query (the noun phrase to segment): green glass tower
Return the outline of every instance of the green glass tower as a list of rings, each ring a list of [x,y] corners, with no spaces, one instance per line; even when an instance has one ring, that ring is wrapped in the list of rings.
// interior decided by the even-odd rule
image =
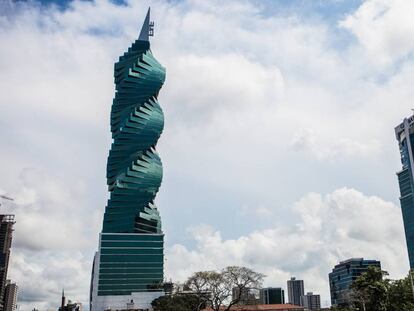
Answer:
[[[397,173],[400,191],[400,201],[402,213],[409,259],[410,269],[414,269],[414,151],[413,147],[414,141],[414,116],[404,119],[404,121],[395,128],[395,134],[399,144],[402,167],[402,169]]]
[[[150,11],[148,11],[139,37],[119,59],[114,68],[115,94],[112,105],[110,121],[113,141],[109,153],[107,165],[107,182],[110,195],[105,211],[99,249],[95,256],[91,286],[91,310],[96,311],[112,309],[126,309],[128,304],[134,304],[134,308],[146,308],[152,300],[162,294],[163,272],[163,244],[164,240],[159,213],[154,203],[162,178],[162,166],[160,158],[155,149],[158,140],[163,129],[164,119],[162,110],[158,102],[158,94],[165,80],[165,69],[154,57],[150,49],[149,36],[153,35],[153,24],[150,20]]]

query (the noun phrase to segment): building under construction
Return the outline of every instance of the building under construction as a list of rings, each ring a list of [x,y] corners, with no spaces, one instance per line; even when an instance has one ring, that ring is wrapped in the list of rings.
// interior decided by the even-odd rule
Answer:
[[[4,301],[7,275],[9,261],[10,255],[10,250],[12,241],[12,237],[13,227],[15,223],[14,215],[2,214],[0,217],[0,311],[4,311]]]

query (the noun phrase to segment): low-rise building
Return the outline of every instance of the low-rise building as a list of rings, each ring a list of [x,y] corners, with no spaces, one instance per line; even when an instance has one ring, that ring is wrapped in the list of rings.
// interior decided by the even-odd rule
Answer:
[[[285,304],[285,300],[284,291],[283,289],[279,287],[275,288],[271,287],[267,287],[269,288],[264,288],[260,289],[260,304]]]
[[[301,300],[302,306],[304,306],[305,310],[309,310],[313,311],[316,310],[320,310],[321,308],[320,295],[313,294],[313,292],[309,292],[305,295],[302,295]]]

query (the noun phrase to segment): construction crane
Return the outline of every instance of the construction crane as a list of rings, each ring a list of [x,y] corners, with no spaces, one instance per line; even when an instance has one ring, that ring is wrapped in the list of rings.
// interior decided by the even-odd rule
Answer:
[[[14,201],[14,199],[5,195],[0,195],[0,198],[3,199],[11,201]],[[1,202],[0,205],[1,207]]]

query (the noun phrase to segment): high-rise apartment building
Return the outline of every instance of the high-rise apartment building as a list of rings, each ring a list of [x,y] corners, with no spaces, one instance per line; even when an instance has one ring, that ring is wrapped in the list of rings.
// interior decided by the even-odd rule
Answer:
[[[0,215],[0,311],[4,310],[5,293],[7,282],[7,276],[11,245],[12,241],[12,237],[13,227],[15,223],[14,215]]]
[[[331,299],[331,304],[334,306],[338,306],[347,305],[351,302],[350,291],[350,286],[362,273],[366,272],[369,266],[373,266],[381,268],[380,262],[376,260],[365,260],[362,258],[353,258],[341,262],[335,266],[331,273],[329,273],[329,280]]]
[[[153,35],[153,24],[150,20],[149,9],[139,36],[139,37],[119,59],[114,68],[115,94],[112,105],[110,122],[113,141],[108,157],[106,177],[110,196],[105,211],[102,230],[99,241],[99,249],[94,258],[91,286],[91,311],[118,310],[126,309],[127,304],[133,304],[135,309],[151,309],[151,302],[163,294],[164,240],[160,216],[154,201],[162,180],[162,164],[155,147],[163,129],[164,121],[163,113],[157,99],[160,90],[165,80],[165,68],[155,59],[150,48],[149,36]]]
[[[287,281],[288,297],[288,302],[291,304],[298,305],[302,305],[301,302],[301,298],[304,294],[304,281],[302,280],[298,280],[294,277],[291,277],[291,279]]]
[[[414,195],[413,197],[414,189],[414,158],[413,154],[414,150],[413,148],[414,142],[414,115],[409,118],[405,118],[403,122],[395,128],[395,134],[399,144],[402,167],[402,169],[397,173],[400,191],[400,203],[401,207],[405,232],[406,242],[408,250],[410,268],[414,270]]]
[[[302,296],[301,299],[301,305],[305,307],[305,310],[310,310],[312,311],[321,309],[321,306],[320,295],[313,294],[313,292],[308,292],[307,294]]]
[[[4,304],[4,310],[7,311],[15,311],[17,307],[18,285],[17,287],[16,283],[11,283],[10,280],[7,280],[7,284],[5,289]]]
[[[284,291],[283,289],[278,287],[279,288],[267,287],[269,288],[264,288],[260,289],[260,297],[259,299],[261,304],[284,304],[285,302]]]

